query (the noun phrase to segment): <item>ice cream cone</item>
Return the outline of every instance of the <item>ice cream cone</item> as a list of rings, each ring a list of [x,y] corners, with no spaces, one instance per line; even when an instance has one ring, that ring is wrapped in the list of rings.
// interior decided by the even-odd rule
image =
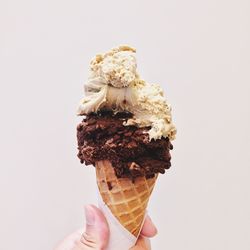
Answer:
[[[113,169],[111,162],[106,160],[96,162],[96,177],[99,191],[104,203],[106,204],[112,213],[121,224],[132,234],[136,237],[139,235],[145,216],[147,205],[154,186],[157,178],[157,174],[152,178],[147,179],[144,177],[138,177],[133,181],[128,178],[117,178]]]

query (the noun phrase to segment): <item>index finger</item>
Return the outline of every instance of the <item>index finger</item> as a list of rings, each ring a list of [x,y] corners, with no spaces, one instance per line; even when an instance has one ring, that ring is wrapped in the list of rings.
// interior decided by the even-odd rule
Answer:
[[[144,224],[141,231],[141,235],[145,236],[146,237],[150,237],[148,238],[154,237],[157,233],[157,229],[155,225],[153,223],[150,217],[147,215],[145,220],[144,223]]]

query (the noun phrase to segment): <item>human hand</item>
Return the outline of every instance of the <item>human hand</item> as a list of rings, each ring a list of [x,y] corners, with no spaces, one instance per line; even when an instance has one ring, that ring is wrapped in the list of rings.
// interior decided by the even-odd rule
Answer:
[[[93,205],[89,205],[85,207],[86,225],[85,232],[79,230],[70,235],[63,240],[54,250],[104,250],[107,246],[109,238],[109,230],[107,222],[103,214],[98,208]],[[144,223],[141,233],[135,246],[129,250],[151,250],[150,244],[149,237],[153,237],[157,234],[157,230],[148,215]]]

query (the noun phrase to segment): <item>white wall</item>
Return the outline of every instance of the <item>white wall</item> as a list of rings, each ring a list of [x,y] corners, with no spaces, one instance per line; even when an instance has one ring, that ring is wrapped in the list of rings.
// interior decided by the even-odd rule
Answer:
[[[153,249],[164,250],[248,250],[250,246],[250,152],[250,97],[250,48],[250,2],[246,0],[198,0],[154,1],[130,0],[124,1],[42,0],[0,0],[0,113],[1,117],[0,144],[0,212],[0,250],[39,250],[52,249],[55,243],[68,233],[83,225],[83,204],[95,203],[94,168],[81,166],[77,158],[75,127],[81,119],[75,116],[77,105],[83,93],[83,83],[86,78],[90,59],[97,53],[125,43],[137,47],[139,70],[144,79],[162,84],[173,109],[174,120],[178,129],[178,135],[174,145],[172,168],[166,175],[160,177],[152,197],[149,211],[159,230],[159,235],[152,241]]]

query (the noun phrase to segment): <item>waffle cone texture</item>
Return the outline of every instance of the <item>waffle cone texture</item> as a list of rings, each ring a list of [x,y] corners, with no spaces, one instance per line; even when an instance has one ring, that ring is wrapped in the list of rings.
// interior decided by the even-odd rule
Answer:
[[[131,233],[136,237],[138,236],[142,227],[144,220],[149,199],[155,184],[157,178],[157,174],[154,178],[147,179],[144,177],[140,177],[136,178],[134,182],[128,178],[117,178],[115,174],[114,170],[110,161],[105,160],[96,162],[96,176],[98,187],[104,203],[108,206],[112,213],[121,224]]]

